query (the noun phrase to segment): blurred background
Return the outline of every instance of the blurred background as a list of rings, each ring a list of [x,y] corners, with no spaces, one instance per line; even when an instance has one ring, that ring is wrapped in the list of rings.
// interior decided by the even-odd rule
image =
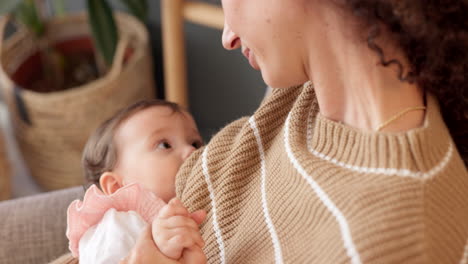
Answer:
[[[258,106],[265,92],[265,85],[259,72],[251,68],[249,64],[239,51],[226,51],[221,44],[221,31],[187,22],[185,26],[185,32],[190,109],[195,117],[206,141],[220,128],[239,117],[251,114]],[[154,60],[155,79],[158,90],[158,97],[163,96],[163,88],[164,82],[162,62],[161,25],[161,19],[160,0],[149,0],[149,32],[151,37],[152,49]],[[82,0],[70,0],[66,2],[66,7],[69,12],[84,10],[86,2]],[[111,0],[110,2],[118,9],[125,9],[119,1]],[[220,5],[220,0],[202,0],[200,1]]]

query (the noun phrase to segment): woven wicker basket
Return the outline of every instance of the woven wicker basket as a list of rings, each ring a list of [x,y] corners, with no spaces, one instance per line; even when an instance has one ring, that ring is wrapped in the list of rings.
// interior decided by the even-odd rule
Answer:
[[[148,35],[145,26],[133,17],[118,12],[116,16],[120,34],[120,38],[113,64],[107,75],[97,80],[82,86],[67,90],[49,93],[39,93],[29,90],[15,88],[15,84],[10,78],[27,59],[38,50],[31,37],[24,32],[19,31],[2,43],[0,51],[0,85],[8,104],[16,135],[21,151],[33,177],[45,189],[50,190],[64,188],[82,184],[84,180],[80,163],[82,150],[86,141],[90,134],[96,127],[119,109],[141,99],[154,97],[154,83],[152,75],[152,66]],[[52,21],[49,26],[53,43],[90,35],[86,14],[77,14]],[[27,111],[30,123],[25,122],[17,108],[17,99],[15,99],[15,90],[20,91],[20,95]]]
[[[5,143],[2,131],[0,127],[0,201],[3,200],[9,199],[11,196],[11,168],[8,160]]]

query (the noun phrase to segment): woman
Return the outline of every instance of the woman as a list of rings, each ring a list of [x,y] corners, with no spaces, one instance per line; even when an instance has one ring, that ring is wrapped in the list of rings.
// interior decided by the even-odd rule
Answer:
[[[236,121],[219,132],[206,147],[193,154],[177,177],[177,195],[190,211],[206,209],[208,216],[201,228],[206,243],[204,249],[210,263],[433,263],[466,263],[468,259],[468,207],[467,138],[468,36],[468,1],[374,0],[223,0],[226,21],[222,44],[229,50],[241,49],[253,68],[260,70],[266,83],[277,88],[252,117]],[[140,240],[128,262],[164,262],[147,235]]]

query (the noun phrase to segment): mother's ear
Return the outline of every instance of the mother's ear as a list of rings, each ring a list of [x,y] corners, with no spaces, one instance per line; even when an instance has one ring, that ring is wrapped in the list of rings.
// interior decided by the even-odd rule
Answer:
[[[107,195],[111,195],[123,186],[122,181],[122,177],[119,175],[113,172],[104,172],[101,176],[99,181],[102,191]]]

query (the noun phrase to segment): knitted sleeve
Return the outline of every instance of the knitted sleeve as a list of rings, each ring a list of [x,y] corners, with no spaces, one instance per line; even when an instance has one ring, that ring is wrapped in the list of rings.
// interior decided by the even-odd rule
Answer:
[[[191,211],[203,209],[210,211],[210,201],[209,192],[203,171],[203,153],[208,148],[217,147],[221,146],[223,149],[223,156],[233,149],[236,141],[238,141],[238,136],[239,132],[245,125],[247,118],[241,118],[226,127],[211,140],[210,144],[194,152],[189,159],[185,161],[176,178],[176,193],[186,207]]]
[[[192,155],[184,164],[177,176],[176,181],[176,193],[186,207],[192,212],[196,210],[203,209],[207,211],[207,218],[200,228],[205,244],[204,251],[208,259],[212,261],[219,262],[219,241],[216,239],[221,235],[214,231],[229,225],[224,221],[229,221],[230,217],[223,214],[229,214],[238,205],[226,202],[224,198],[228,199],[233,196],[240,196],[242,192],[235,184],[228,183],[226,179],[231,178],[231,173],[223,170],[227,168],[235,168],[239,166],[232,165],[233,157],[243,155],[238,155],[240,151],[244,151],[242,146],[243,132],[248,125],[247,118],[243,118],[232,123],[226,127],[213,138],[208,145],[192,154]],[[212,221],[216,218],[221,221],[217,227],[217,221]],[[254,160],[251,164],[258,164],[258,160]],[[217,208],[218,215],[212,208]],[[219,202],[216,206],[212,203]]]

